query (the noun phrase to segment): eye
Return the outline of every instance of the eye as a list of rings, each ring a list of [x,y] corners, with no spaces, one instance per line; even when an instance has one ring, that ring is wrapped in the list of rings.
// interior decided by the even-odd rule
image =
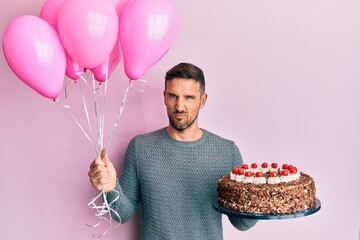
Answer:
[[[196,97],[189,95],[184,97],[188,100],[192,100]]]
[[[168,98],[172,99],[177,97],[175,94],[169,93],[167,94]]]

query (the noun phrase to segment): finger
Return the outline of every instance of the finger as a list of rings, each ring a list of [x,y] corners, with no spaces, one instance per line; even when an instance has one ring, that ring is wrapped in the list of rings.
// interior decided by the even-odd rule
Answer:
[[[108,178],[108,173],[105,169],[105,171],[103,170],[101,171],[96,172],[92,177],[93,177],[93,178],[98,180],[102,178]]]
[[[96,189],[100,191],[102,188],[103,185],[105,185],[101,183],[101,182],[97,180],[95,181],[91,181],[92,186]]]
[[[98,182],[101,186],[106,185],[109,183],[109,178],[105,177],[104,178],[100,178],[98,181]]]
[[[91,177],[90,176],[90,181],[93,183],[97,184],[107,182],[109,181],[109,178],[106,176],[102,176],[101,174],[97,174],[95,175]]]
[[[104,162],[106,167],[111,167],[112,165],[111,161],[109,159],[107,154],[107,150],[105,149],[103,149],[101,153],[101,158],[103,162]]]
[[[99,165],[101,166],[105,166],[105,163],[99,158],[98,158],[94,160],[90,166],[90,170],[91,169]]]
[[[104,177],[104,176],[101,177],[97,175],[95,176],[90,178],[90,181],[95,188],[97,189],[101,189],[103,185],[107,185],[109,183],[109,179],[108,177]]]
[[[105,176],[106,173],[106,176],[108,171],[107,168],[104,166],[100,165],[96,165],[96,166],[90,169],[88,173],[88,174],[90,177],[94,176],[98,174],[101,174],[101,176]]]
[[[104,147],[104,149],[102,149],[101,154],[101,159],[104,160],[104,159],[109,157],[107,155],[107,151]]]

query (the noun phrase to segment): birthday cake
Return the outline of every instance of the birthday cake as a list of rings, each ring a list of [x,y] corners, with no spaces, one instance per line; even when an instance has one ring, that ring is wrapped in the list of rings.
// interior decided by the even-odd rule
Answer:
[[[219,206],[239,212],[263,214],[284,214],[293,213],[311,208],[315,206],[316,199],[315,194],[316,192],[315,183],[312,177],[300,171],[293,165],[284,164],[279,168],[277,163],[272,163],[269,167],[267,163],[263,163],[259,168],[255,162],[250,165],[246,164],[233,168],[230,173],[219,177],[217,190]]]

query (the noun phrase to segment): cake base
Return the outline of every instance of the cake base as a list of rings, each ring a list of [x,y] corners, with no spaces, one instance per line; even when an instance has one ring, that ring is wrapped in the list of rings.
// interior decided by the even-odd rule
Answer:
[[[230,179],[229,174],[220,177],[218,181],[218,189],[217,187],[219,205],[222,207],[240,212],[254,214],[289,214],[294,213],[314,207],[316,198],[315,195],[316,190],[314,180],[308,174],[301,173],[301,177],[297,180],[286,183],[272,184],[262,184],[240,183]]]
[[[276,220],[287,219],[298,218],[308,216],[313,214],[317,212],[321,209],[321,201],[318,199],[316,199],[315,204],[315,206],[310,208],[293,213],[283,214],[266,214],[252,213],[240,212],[225,208],[220,206],[217,199],[214,199],[212,205],[215,210],[223,214],[247,219],[268,220]]]

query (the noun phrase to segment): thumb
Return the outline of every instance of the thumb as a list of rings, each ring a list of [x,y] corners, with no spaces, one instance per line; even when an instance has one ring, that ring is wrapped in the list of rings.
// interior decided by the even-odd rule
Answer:
[[[103,149],[101,153],[101,158],[104,162],[106,166],[107,165],[111,163],[109,159],[107,154],[107,150],[105,149]]]

